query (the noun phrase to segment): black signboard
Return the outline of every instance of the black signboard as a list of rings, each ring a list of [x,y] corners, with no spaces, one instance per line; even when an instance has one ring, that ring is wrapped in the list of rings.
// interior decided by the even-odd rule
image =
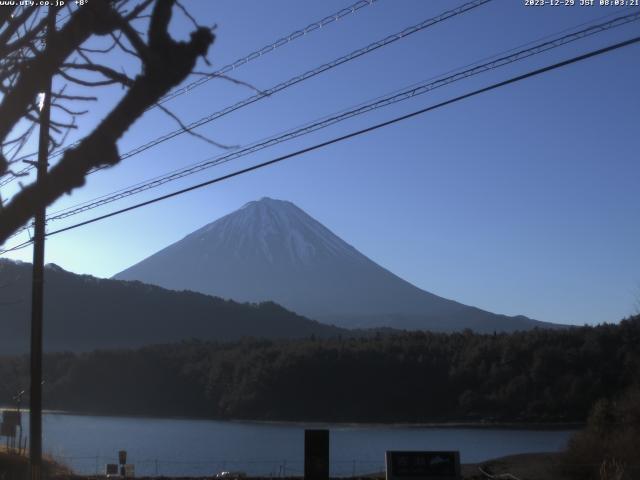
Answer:
[[[15,437],[17,429],[16,428],[16,424],[3,422],[0,426],[0,436],[13,437]]]
[[[424,480],[460,480],[460,469],[459,452],[455,451],[386,451],[386,460],[387,480],[391,480],[410,479],[415,480],[419,479]]]
[[[329,430],[321,429],[323,430],[305,430],[305,453],[304,476],[305,480],[328,480],[329,476]]]
[[[18,410],[4,410],[2,413],[2,420],[3,424],[14,425],[20,425],[21,421],[21,412]]]
[[[108,475],[118,475],[118,465],[116,464],[106,464],[105,470],[105,474]]]

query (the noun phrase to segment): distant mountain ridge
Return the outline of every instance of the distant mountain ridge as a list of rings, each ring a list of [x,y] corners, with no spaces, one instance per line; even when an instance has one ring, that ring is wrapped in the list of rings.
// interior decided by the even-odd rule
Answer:
[[[375,263],[292,203],[267,197],[254,201],[194,232],[113,277],[122,280],[137,280],[175,290],[191,290],[241,301],[273,301],[306,317],[347,328],[389,327],[399,329],[421,329],[439,331],[455,331],[469,328],[479,332],[526,330],[536,327],[558,327],[553,324],[538,321],[522,316],[499,315],[443,298],[418,288]]]
[[[344,330],[306,319],[271,302],[257,305],[244,304],[187,291],[177,292],[141,283],[96,278],[88,275],[76,275],[50,263],[45,269],[45,287],[44,346],[46,351],[83,351],[112,348],[129,348],[196,338],[201,340],[220,341],[236,340],[243,337],[280,338],[330,337],[348,333]],[[28,352],[29,346],[30,304],[32,265],[0,258],[0,354],[12,354]]]

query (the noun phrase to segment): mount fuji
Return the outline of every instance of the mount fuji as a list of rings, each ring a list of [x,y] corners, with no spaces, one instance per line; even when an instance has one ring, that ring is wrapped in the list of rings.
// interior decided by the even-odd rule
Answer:
[[[248,203],[241,208],[209,224],[116,275],[117,280],[136,280],[175,290],[190,290],[242,302],[272,301],[309,318],[347,328],[385,327],[439,331],[457,331],[468,328],[478,332],[510,331],[557,326],[519,316],[512,317],[492,313],[443,298],[418,288],[372,261],[292,203],[268,198]]]

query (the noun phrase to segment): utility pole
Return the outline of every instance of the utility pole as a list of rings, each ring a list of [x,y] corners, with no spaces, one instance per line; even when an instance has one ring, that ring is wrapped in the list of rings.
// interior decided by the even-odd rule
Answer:
[[[43,341],[43,302],[45,226],[46,208],[44,191],[48,166],[48,157],[52,80],[52,75],[43,80],[43,88],[42,92],[44,96],[40,113],[39,140],[37,167],[37,183],[40,194],[40,205],[36,212],[34,219],[33,265],[32,292],[31,333],[30,383],[30,429],[29,468],[31,480],[41,480],[42,476],[42,363]],[[48,50],[55,31],[56,10],[54,6],[49,6],[46,43],[46,50]]]

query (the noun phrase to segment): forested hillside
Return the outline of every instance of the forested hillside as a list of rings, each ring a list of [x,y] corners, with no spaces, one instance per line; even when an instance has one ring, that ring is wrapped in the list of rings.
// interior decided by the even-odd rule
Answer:
[[[193,342],[149,347],[138,350],[100,351],[85,354],[55,353],[45,357],[45,407],[54,409],[119,414],[179,415],[225,418],[391,422],[418,422],[451,420],[544,421],[584,421],[596,400],[617,395],[640,380],[640,316],[635,316],[618,324],[560,330],[537,330],[512,334],[480,335],[469,332],[451,334],[413,333],[375,336],[371,338],[346,338],[266,341],[249,340],[228,344]],[[26,357],[4,357],[0,362],[0,383],[10,388],[0,392],[0,401],[8,404],[10,391],[26,385]]]
[[[325,336],[344,334],[345,330],[304,318],[272,302],[257,304],[245,304],[188,291],[172,291],[142,283],[102,279],[87,275],[78,275],[49,264],[45,269],[45,288],[44,343],[45,351],[90,351],[100,348],[132,348],[193,338],[215,341],[237,340],[247,336],[270,338],[304,338],[310,335]],[[0,354],[27,353],[29,346],[30,305],[32,264],[0,259]]]

